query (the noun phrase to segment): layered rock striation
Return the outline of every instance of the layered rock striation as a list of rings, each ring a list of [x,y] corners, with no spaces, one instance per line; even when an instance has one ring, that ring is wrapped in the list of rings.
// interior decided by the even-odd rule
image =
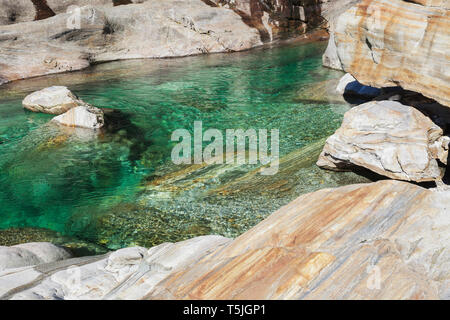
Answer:
[[[340,68],[351,74],[361,83],[379,88],[383,87],[400,86],[405,89],[420,93],[446,106],[450,106],[450,5],[448,1],[433,1],[421,0],[413,1],[391,0],[364,0],[342,14],[338,19],[324,59],[325,64],[331,67]]]

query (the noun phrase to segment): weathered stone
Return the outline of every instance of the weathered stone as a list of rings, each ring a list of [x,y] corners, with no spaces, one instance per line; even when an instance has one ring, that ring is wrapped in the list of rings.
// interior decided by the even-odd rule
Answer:
[[[337,53],[337,48],[336,48],[334,32],[335,32],[337,21],[340,15],[353,6],[360,2],[362,0],[322,0],[321,9],[321,14],[327,22],[327,27],[330,35],[327,48],[322,58],[324,66],[334,69],[341,70],[343,69],[341,62]]]
[[[104,123],[104,115],[102,110],[91,106],[81,106],[71,109],[65,113],[58,116],[52,119],[52,121],[65,126],[72,127],[84,128],[89,129],[99,129],[103,127]]]
[[[37,242],[35,243],[29,243],[17,245],[10,247],[0,247],[0,271],[16,268],[31,266],[44,263],[48,263],[70,258],[71,254],[66,250],[50,243],[42,242]]]
[[[16,299],[113,299],[119,295],[126,299],[142,298],[148,291],[153,289],[158,283],[172,273],[191,265],[195,263],[215,250],[230,242],[232,240],[218,236],[205,236],[173,244],[167,243],[154,247],[149,250],[141,247],[137,247],[122,249],[108,255],[65,260],[58,264],[43,265],[33,268],[0,274],[0,297]],[[16,285],[33,284],[37,285],[13,295],[7,295]],[[37,275],[44,275],[45,279],[36,283]]]
[[[442,158],[445,152],[442,147],[443,143],[442,138],[443,130],[416,109],[394,101],[374,101],[354,107],[345,114],[342,125],[327,141],[317,163],[321,167],[334,170],[347,169],[356,166],[363,167],[377,173],[391,178],[412,181],[425,181],[436,180],[441,176],[436,159]]]
[[[32,93],[25,98],[22,103],[23,107],[34,112],[41,112],[51,114],[62,114],[73,108],[85,105],[83,101],[77,98],[68,88],[61,86],[53,86]]]
[[[450,11],[448,7],[448,1],[420,1],[422,5],[400,0],[364,0],[341,15],[338,20],[334,35],[337,54],[344,70],[352,74],[360,83],[379,88],[383,87],[400,86],[405,89],[420,93],[450,107],[450,59],[448,55],[450,48]]]
[[[39,17],[41,19],[47,18],[60,13],[66,13],[70,7],[81,7],[91,5],[101,7],[111,7],[119,4],[119,1],[111,0],[48,0],[44,1],[40,0],[2,0],[0,4],[0,25],[4,25],[32,21]],[[141,3],[148,0],[132,0],[128,3]],[[46,6],[55,14],[49,14]],[[33,5],[35,1],[37,5]]]
[[[59,247],[47,242],[36,242],[30,243],[21,244],[13,246],[13,248],[19,248],[24,249],[31,252],[37,256],[42,262],[40,263],[47,263],[66,259],[71,258],[72,255],[65,249]]]
[[[258,31],[244,23],[239,15],[229,9],[208,6],[200,0],[184,1],[166,0],[164,1],[150,1],[140,4],[134,4],[111,7],[97,7],[87,6],[43,20],[0,26],[0,39],[2,44],[0,48],[0,78],[9,81],[42,75],[78,70],[88,67],[92,63],[124,59],[173,57],[218,52],[242,51],[262,44]]]
[[[299,197],[235,240],[214,236],[201,237],[174,244],[165,243],[149,250],[140,247],[124,249],[105,256],[65,260],[51,264],[44,264],[31,268],[13,270],[0,274],[0,298],[7,299],[439,299],[447,299],[450,295],[450,276],[448,272],[450,265],[450,214],[450,198],[447,192],[431,191],[409,183],[386,180],[377,183],[354,185],[333,189],[325,189]]]
[[[317,0],[268,0],[264,1],[256,0],[205,0],[205,2],[213,3],[219,6],[232,9],[240,15],[247,24],[255,28],[260,32],[261,38],[264,42],[268,42],[279,39],[304,33],[322,24],[324,20],[321,14],[321,6]]]

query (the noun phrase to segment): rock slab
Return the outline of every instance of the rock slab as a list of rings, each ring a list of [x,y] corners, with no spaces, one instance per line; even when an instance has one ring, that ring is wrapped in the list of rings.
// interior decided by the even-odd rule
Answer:
[[[413,107],[406,106],[396,101],[374,101],[354,107],[345,113],[342,125],[333,135],[328,138],[317,163],[320,167],[333,170],[348,169],[356,166],[363,167],[381,175],[396,179],[411,181],[432,181],[438,179],[440,175],[437,159],[443,159],[448,148],[445,144],[447,140],[443,135],[443,131],[427,117]]]
[[[24,108],[34,112],[39,112],[59,115],[64,113],[68,111],[73,108],[86,105],[82,100],[78,99],[67,87],[61,86],[52,86],[32,93],[25,97],[22,103]]]

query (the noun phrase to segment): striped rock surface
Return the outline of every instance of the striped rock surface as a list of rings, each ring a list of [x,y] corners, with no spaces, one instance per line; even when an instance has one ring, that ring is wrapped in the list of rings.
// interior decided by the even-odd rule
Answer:
[[[334,41],[339,61],[335,61],[330,52],[335,51],[330,49],[323,61],[330,60],[329,66],[335,66],[340,64],[345,71],[350,73],[361,83],[376,87],[400,86],[408,90],[418,92],[446,106],[450,106],[450,0],[415,0],[411,1],[395,0],[364,0],[348,10],[339,17],[334,32]]]
[[[150,249],[138,248],[122,249],[106,256],[90,257],[4,271],[0,276],[0,299],[58,299],[244,299],[450,299],[450,236],[450,198],[447,192],[434,192],[409,183],[388,180],[369,184],[352,185],[335,189],[325,189],[299,197],[235,240],[214,236],[201,237],[174,244],[164,244]]]

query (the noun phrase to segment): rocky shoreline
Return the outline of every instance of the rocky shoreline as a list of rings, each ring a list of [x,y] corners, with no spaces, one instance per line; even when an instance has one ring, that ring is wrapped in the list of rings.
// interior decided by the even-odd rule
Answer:
[[[450,299],[450,196],[446,170],[450,138],[448,138],[450,97],[449,56],[450,32],[450,7],[448,2],[386,0],[363,0],[342,2],[341,8],[351,7],[340,16],[328,20],[331,37],[323,60],[325,65],[348,72],[336,88],[339,93],[362,102],[346,112],[342,126],[327,141],[317,163],[321,168],[335,170],[354,170],[363,168],[390,179],[381,181],[320,190],[300,196],[236,239],[212,235],[175,243],[167,243],[151,248],[135,247],[117,250],[104,255],[69,259],[69,253],[46,242],[0,248],[0,299]],[[237,46],[232,37],[224,36],[230,45],[221,47],[236,50],[259,45],[262,41],[255,28],[249,33],[247,24],[234,25],[252,35]],[[123,55],[116,42],[107,52],[91,51],[90,61],[104,61],[132,57],[136,52]],[[0,76],[8,80],[15,80],[7,68]],[[416,183],[432,182],[434,188],[427,189]],[[165,185],[148,185],[160,193]],[[201,3],[197,7],[210,12],[212,7]],[[117,9],[102,9],[106,18]],[[139,57],[151,57],[146,50],[138,52]],[[213,42],[207,52],[214,52],[217,43]],[[73,105],[66,113],[80,107]],[[97,32],[90,30],[93,40]],[[98,9],[88,8],[92,14]]]
[[[448,272],[449,262],[448,242],[449,226],[448,209],[450,198],[446,192],[433,192],[406,182],[388,180],[370,184],[353,185],[334,189],[325,189],[302,196],[273,214],[266,220],[234,240],[218,236],[205,236],[173,244],[168,243],[148,249],[140,247],[122,249],[105,255],[64,260],[0,271],[0,299],[446,299],[450,297]],[[374,269],[379,275],[378,283],[371,286]]]

